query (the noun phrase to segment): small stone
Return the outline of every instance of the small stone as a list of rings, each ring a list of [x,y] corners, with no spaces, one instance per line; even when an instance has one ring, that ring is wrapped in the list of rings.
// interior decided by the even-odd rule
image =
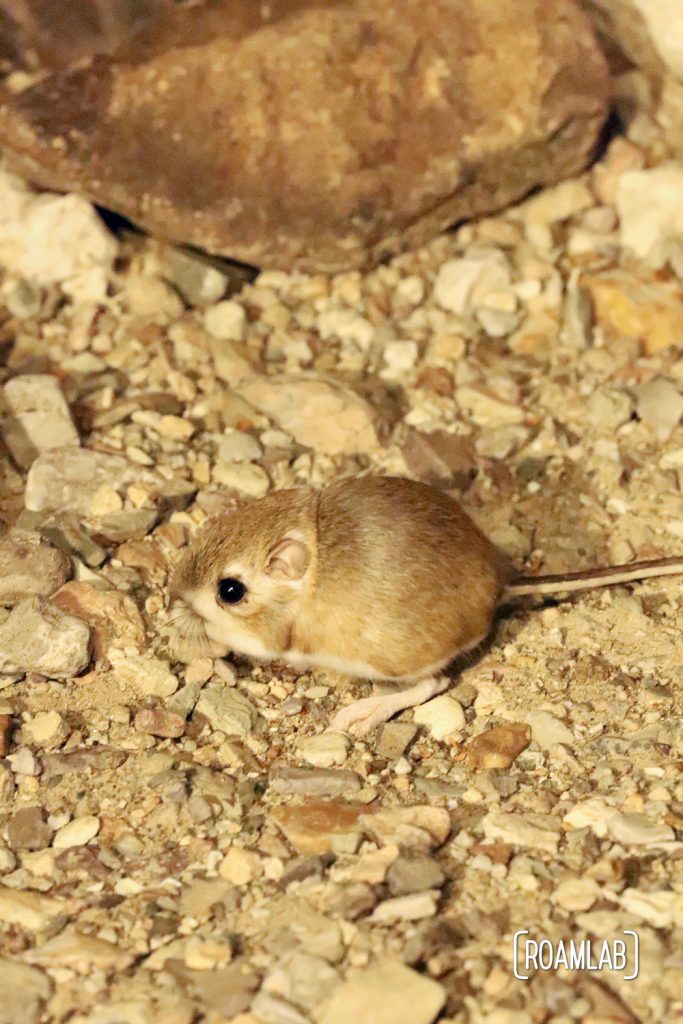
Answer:
[[[221,440],[218,447],[217,460],[221,463],[232,463],[249,462],[259,459],[263,453],[263,449],[257,440],[250,434],[237,430],[230,430]]]
[[[298,950],[294,950],[287,954],[270,969],[263,982],[262,991],[285,1000],[307,1011],[313,1011],[339,982],[339,976],[336,970],[323,959]]]
[[[545,711],[532,711],[525,716],[525,720],[531,729],[531,738],[542,750],[547,750],[559,743],[566,744],[570,746],[574,745],[574,736],[570,729],[561,721],[553,715]]]
[[[675,832],[670,826],[654,822],[641,813],[625,813],[615,812],[606,822],[608,836],[614,841],[627,846],[655,846],[675,840]]]
[[[683,397],[673,383],[663,378],[655,378],[637,388],[637,400],[636,411],[641,421],[654,433],[658,440],[662,442],[668,440],[683,415]]]
[[[370,918],[372,923],[391,923],[399,921],[408,921],[419,920],[433,916],[437,909],[437,903],[434,893],[428,892],[416,892],[411,894],[398,896],[394,898],[385,900],[377,906]]]
[[[330,852],[332,836],[345,836],[360,832],[359,818],[364,817],[369,818],[367,805],[360,803],[344,803],[335,800],[327,801],[316,800],[307,802],[301,806],[276,806],[271,813],[272,819],[297,851],[304,854],[320,854]]]
[[[479,389],[468,385],[464,385],[456,389],[456,401],[476,425],[484,427],[494,427],[524,422],[525,417],[524,411],[519,405],[503,401]]]
[[[98,817],[91,815],[83,815],[73,819],[57,831],[53,839],[53,847],[57,849],[63,849],[85,845],[96,836],[100,828],[100,821]]]
[[[609,433],[615,430],[630,419],[633,408],[632,398],[627,393],[611,388],[602,387],[595,390],[589,400],[587,410],[587,419],[594,428]]]
[[[197,683],[191,683],[182,687],[170,698],[166,702],[166,710],[176,715],[186,719],[190,716],[195,707],[201,691],[201,686]]]
[[[223,732],[230,736],[247,737],[254,729],[258,715],[255,707],[246,697],[234,688],[228,689],[219,684],[208,684],[201,693],[194,712],[205,717],[213,729]]]
[[[113,665],[113,672],[118,682],[125,690],[129,690],[131,694],[142,698],[151,696],[163,699],[171,696],[178,689],[178,679],[170,670],[167,663],[157,658],[148,658],[135,655],[118,659]]]
[[[595,318],[608,343],[612,338],[619,339],[625,336],[637,340],[646,355],[651,356],[669,347],[683,348],[683,308],[680,302],[680,286],[677,282],[653,281],[643,276],[616,270],[597,275],[585,275],[581,280],[581,284],[591,295]]]
[[[66,510],[85,516],[89,514],[91,501],[103,485],[117,490],[133,482],[139,477],[140,469],[120,456],[71,447],[49,449],[39,455],[31,465],[26,484],[25,507],[31,511]]]
[[[185,670],[185,680],[187,684],[192,685],[197,684],[201,686],[210,679],[214,671],[214,664],[213,659],[206,657],[195,659],[189,663]]]
[[[234,846],[232,846],[218,868],[220,876],[238,886],[247,885],[262,875],[263,871],[263,863],[258,854],[253,851]]]
[[[13,851],[29,851],[42,850],[48,846],[53,834],[53,830],[44,819],[43,809],[39,806],[33,805],[16,811],[9,818],[7,826],[8,844]]]
[[[163,250],[162,273],[177,289],[191,307],[200,307],[216,303],[223,297],[228,286],[228,278],[219,270],[206,261],[201,255],[188,252],[176,247],[168,246]]]
[[[310,1024],[310,1019],[293,1006],[283,1000],[262,991],[257,994],[252,1003],[251,1008],[254,1015],[251,1020],[263,1024]]]
[[[134,958],[134,954],[128,950],[119,948],[116,944],[103,939],[81,933],[71,926],[67,926],[64,930],[41,945],[27,952],[26,959],[31,963],[35,963],[50,969],[66,968],[74,970],[81,974],[90,974],[95,970],[106,970],[123,971]]]
[[[620,224],[621,245],[655,268],[663,266],[667,261],[669,244],[679,242],[683,231],[683,163],[668,162],[646,170],[628,170],[618,178],[615,201]]]
[[[7,531],[0,539],[0,605],[11,605],[27,597],[36,596],[48,597],[67,581],[71,574],[71,561],[67,556],[43,540],[39,534],[34,532],[16,529]]]
[[[88,506],[88,515],[96,517],[103,517],[123,511],[123,501],[117,490],[109,484],[102,484],[93,495]]]
[[[439,983],[412,970],[398,961],[385,960],[360,972],[333,990],[329,1003],[320,1016],[318,1024],[347,1024],[351,1021],[368,1022],[375,1024],[432,1024],[446,1001],[446,991]]]
[[[30,931],[37,932],[43,931],[51,922],[63,912],[64,905],[63,901],[32,891],[16,891],[0,885],[0,918],[5,926],[17,925]]]
[[[303,760],[314,767],[327,768],[342,764],[346,761],[350,745],[350,740],[345,734],[334,732],[325,732],[314,736],[306,737],[299,742],[299,749]]]
[[[62,745],[70,733],[69,725],[57,711],[35,713],[34,717],[22,725],[22,732],[26,742],[46,750],[52,750]]]
[[[276,378],[255,378],[242,382],[239,394],[302,444],[324,454],[334,455],[376,452],[379,444],[374,425],[375,417],[373,408],[351,389],[337,382],[314,376],[281,375]]]
[[[467,745],[465,752],[467,765],[474,770],[484,770],[510,767],[516,758],[528,745],[531,739],[531,730],[528,725],[520,723],[506,723],[487,730],[472,739]]]
[[[454,392],[455,385],[453,375],[445,367],[431,366],[426,366],[420,372],[416,381],[416,386],[441,397],[452,397]]]
[[[680,894],[674,891],[644,891],[633,888],[628,888],[622,893],[620,902],[623,909],[629,913],[639,917],[651,927],[656,928],[671,928],[674,924],[678,925],[683,908],[683,900]]]
[[[348,344],[356,346],[363,351],[368,351],[375,336],[375,330],[370,322],[350,309],[331,309],[320,314],[317,319],[317,328],[321,339],[326,340],[335,337]]]
[[[416,725],[408,722],[389,722],[382,725],[378,731],[376,743],[377,753],[390,760],[397,760],[404,754],[414,740],[418,732]]]
[[[491,249],[472,252],[468,256],[444,262],[438,272],[434,287],[434,299],[441,308],[458,315],[465,315],[472,312],[490,293],[508,290],[511,284],[511,275],[509,266],[505,257],[500,251]]]
[[[437,740],[442,740],[448,737],[455,739],[459,737],[466,725],[466,721],[463,710],[460,704],[447,694],[443,694],[428,701],[415,709],[413,716],[415,722],[426,727],[433,738]]]
[[[160,419],[157,425],[157,429],[160,435],[173,440],[186,441],[190,439],[194,433],[195,429],[194,425],[190,421],[175,415],[164,415]]]
[[[392,896],[401,896],[419,892],[429,889],[438,889],[443,885],[446,876],[437,863],[429,857],[419,856],[411,858],[401,856],[393,862],[387,871],[387,882]]]
[[[565,880],[559,884],[551,896],[551,900],[559,906],[568,911],[585,911],[590,909],[601,896],[601,888],[594,880],[586,878],[575,878]]]
[[[90,632],[88,626],[79,619],[63,613],[42,598],[33,597],[22,601],[14,607],[7,619],[0,626],[0,673],[34,672],[56,679],[65,679],[78,675],[87,665],[90,659]]]
[[[217,463],[214,467],[212,475],[214,482],[234,489],[255,498],[263,497],[270,488],[270,481],[268,475],[262,467],[253,463],[235,462],[233,463]]]
[[[17,860],[11,850],[4,846],[0,846],[0,875],[11,872],[17,867]]]
[[[0,1010],[0,1024],[37,1024],[43,1017],[43,1010],[52,992],[52,983],[48,975],[41,970],[27,965],[16,960],[0,959],[0,992],[11,995],[11,999],[3,1000],[4,1005]]]
[[[577,214],[594,206],[595,202],[593,194],[587,186],[580,181],[570,179],[555,186],[545,189],[518,208],[517,212],[528,222],[546,225],[562,222]]]
[[[134,726],[137,731],[162,738],[177,738],[183,735],[185,728],[185,719],[181,715],[159,708],[148,710],[142,710],[135,715]]]
[[[188,940],[185,950],[184,960],[187,967],[191,970],[213,970],[227,965],[231,961],[233,953],[232,946],[228,943],[219,942],[213,939],[203,940],[199,936]]]
[[[207,330],[213,337],[233,341],[242,341],[246,331],[246,314],[242,306],[231,300],[224,300],[206,309],[204,315],[204,323]]]
[[[362,827],[378,842],[385,846],[393,844],[402,848],[425,852],[444,843],[451,831],[451,821],[449,813],[445,808],[417,805],[413,806],[383,809],[371,814],[365,815],[361,822]]]
[[[560,837],[559,833],[546,827],[537,820],[542,816],[524,815],[499,811],[492,811],[487,814],[482,823],[485,837],[489,840],[500,840],[504,843],[536,849],[544,850],[550,853],[556,853]]]
[[[304,768],[289,766],[282,766],[273,773],[270,784],[272,790],[277,793],[292,794],[322,798],[326,797],[331,798],[343,796],[358,791],[361,787],[361,779],[355,772],[347,770]]]

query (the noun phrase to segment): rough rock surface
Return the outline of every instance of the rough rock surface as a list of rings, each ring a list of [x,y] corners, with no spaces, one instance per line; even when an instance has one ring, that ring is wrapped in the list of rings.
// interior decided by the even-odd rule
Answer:
[[[89,627],[79,619],[66,615],[50,604],[38,598],[27,598],[16,605],[6,620],[0,624],[0,672],[10,673],[21,672],[37,672],[57,680],[75,676],[87,666],[89,658]]]
[[[573,0],[500,0],[493,9],[487,0],[436,0],[426,7],[420,0],[407,0],[398,11],[390,0],[364,0],[322,7],[308,2],[269,5],[263,17],[249,0],[223,7],[223,32],[217,35],[214,10],[209,38],[201,39],[202,6],[190,42],[132,63],[95,62],[52,74],[14,93],[6,88],[0,98],[0,140],[17,167],[44,186],[78,191],[162,235],[260,266],[336,270],[368,264],[427,239],[461,219],[498,209],[540,184],[556,181],[582,168],[591,153],[605,115],[605,65],[589,24]]]
[[[30,596],[50,596],[67,581],[71,573],[70,559],[62,552],[51,546],[38,533],[15,529],[6,532],[0,539],[0,604],[10,605]]]

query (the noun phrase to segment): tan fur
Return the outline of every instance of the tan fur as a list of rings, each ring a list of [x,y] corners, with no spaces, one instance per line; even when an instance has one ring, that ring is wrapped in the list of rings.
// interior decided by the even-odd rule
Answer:
[[[355,674],[397,680],[415,680],[438,670],[487,634],[510,571],[506,561],[457,504],[445,494],[426,485],[402,478],[367,477],[338,482],[319,492],[306,489],[279,492],[215,519],[201,531],[180,563],[172,581],[172,592],[205,618],[207,634],[216,647],[259,656],[279,656],[299,664],[350,666]],[[310,549],[310,561],[302,581],[274,581],[265,570],[270,550],[292,531],[301,535]],[[220,606],[215,597],[219,578],[237,574],[249,588],[248,600],[233,607]]]

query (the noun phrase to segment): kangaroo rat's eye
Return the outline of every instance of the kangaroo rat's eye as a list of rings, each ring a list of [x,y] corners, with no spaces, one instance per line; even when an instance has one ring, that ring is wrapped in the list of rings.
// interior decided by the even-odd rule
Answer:
[[[246,594],[247,589],[243,582],[236,578],[230,578],[221,579],[218,584],[218,596],[222,603],[229,604],[235,604],[240,602]]]

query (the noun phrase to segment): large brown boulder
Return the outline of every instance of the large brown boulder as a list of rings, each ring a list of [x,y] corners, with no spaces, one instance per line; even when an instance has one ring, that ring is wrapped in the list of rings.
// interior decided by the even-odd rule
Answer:
[[[45,187],[79,191],[157,234],[258,266],[332,271],[365,266],[430,238],[459,220],[504,207],[533,188],[573,174],[588,162],[606,114],[607,72],[590,23],[574,0],[372,0],[321,3],[310,0],[276,0],[267,6],[245,0],[196,8],[189,46],[167,34],[168,46],[143,45],[142,56],[97,57],[87,64],[56,70],[16,92],[17,75],[0,92],[0,141],[17,170]]]

